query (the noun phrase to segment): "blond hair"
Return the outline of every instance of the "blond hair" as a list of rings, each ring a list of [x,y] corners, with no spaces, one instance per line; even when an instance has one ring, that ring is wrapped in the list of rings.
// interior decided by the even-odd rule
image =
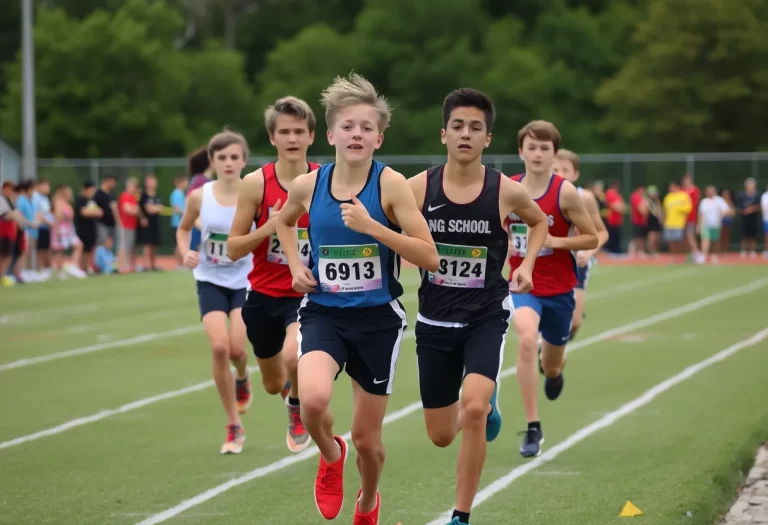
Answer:
[[[244,160],[248,158],[249,152],[247,141],[242,134],[228,129],[225,130],[213,136],[209,141],[207,148],[209,158],[213,158],[214,154],[234,144],[240,145],[243,151]]]
[[[534,139],[544,141],[552,141],[555,152],[558,151],[561,138],[560,134],[556,127],[551,122],[540,120],[536,120],[528,123],[518,132],[518,146],[521,150],[525,136],[527,136]]]
[[[391,109],[384,97],[378,94],[373,84],[360,75],[352,72],[348,78],[337,76],[332,84],[322,92],[321,102],[326,109],[325,119],[328,127],[332,129],[337,114],[343,109],[351,105],[366,104],[372,106],[377,112],[379,133],[383,133],[389,125],[391,117]]]
[[[572,164],[574,171],[579,172],[579,156],[574,152],[570,150],[564,149],[557,150],[556,159],[568,161]]]
[[[287,96],[279,99],[273,104],[267,107],[264,114],[265,126],[270,136],[274,135],[278,115],[290,115],[295,117],[300,120],[306,120],[310,134],[314,132],[316,127],[316,118],[309,104],[303,100],[293,96]]]

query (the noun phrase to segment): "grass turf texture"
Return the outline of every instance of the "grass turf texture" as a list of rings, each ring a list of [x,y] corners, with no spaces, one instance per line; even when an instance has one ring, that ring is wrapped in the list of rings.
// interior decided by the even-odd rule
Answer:
[[[768,427],[768,407],[758,400],[768,398],[768,345],[764,341],[706,369],[606,429],[601,430],[520,479],[472,511],[472,525],[505,523],[592,524],[613,523],[627,498],[644,510],[643,523],[711,525],[727,507]],[[210,351],[200,328],[194,284],[188,272],[98,278],[4,289],[0,295],[0,443],[131,403],[210,380]],[[241,456],[222,457],[217,453],[224,436],[225,419],[213,386],[176,396],[0,450],[0,523],[134,524],[251,471],[290,456],[283,441],[288,417],[278,398],[265,395],[254,374],[254,402],[244,420],[248,438]],[[743,296],[726,299],[678,317],[584,347],[569,355],[564,395],[554,403],[540,395],[541,418],[547,441],[544,451],[667,378],[766,327],[764,309],[767,286]],[[577,341],[765,277],[764,267],[598,267],[590,280],[586,322]],[[388,455],[381,487],[383,502],[381,524],[425,525],[453,504],[456,443],[448,449],[436,449],[426,437],[420,409],[385,426],[384,437]],[[317,457],[312,456],[226,491],[169,519],[169,523],[253,524],[323,523],[311,497]],[[517,452],[525,423],[515,376],[504,378],[499,398],[505,424],[499,439],[490,446],[481,488],[526,462]],[[418,402],[414,339],[403,342],[389,413]],[[350,380],[342,373],[332,405],[338,433],[348,432],[351,412]],[[338,523],[350,523],[359,480],[353,460],[346,470],[346,502]],[[415,327],[417,272],[408,270],[404,278],[410,331]],[[2,364],[83,348],[99,349],[3,371]],[[515,366],[516,343],[510,331],[503,368]],[[119,347],[119,341],[158,333]]]

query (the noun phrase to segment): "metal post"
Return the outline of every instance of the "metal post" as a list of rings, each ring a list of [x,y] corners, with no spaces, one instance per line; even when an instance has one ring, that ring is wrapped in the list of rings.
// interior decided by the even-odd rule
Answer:
[[[22,45],[23,89],[23,142],[22,146],[23,166],[23,179],[30,180],[36,178],[36,146],[35,91],[33,37],[33,0],[22,0]]]
[[[695,167],[694,156],[692,155],[687,155],[686,158],[686,172],[690,174],[691,178],[695,181]]]

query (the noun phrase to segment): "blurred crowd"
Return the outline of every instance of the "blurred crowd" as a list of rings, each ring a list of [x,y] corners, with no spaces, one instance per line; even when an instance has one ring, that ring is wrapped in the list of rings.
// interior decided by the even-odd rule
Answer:
[[[178,176],[175,181],[175,188],[169,198],[170,206],[163,205],[157,191],[157,178],[149,173],[141,181],[132,177],[126,178],[123,190],[118,192],[116,178],[111,175],[104,176],[98,185],[90,180],[78,188],[62,185],[52,189],[50,182],[44,179],[15,183],[3,182],[0,203],[0,277],[3,286],[48,280],[52,278],[84,278],[94,274],[128,273],[136,271],[158,271],[156,249],[161,243],[160,217],[170,217],[171,225],[177,227],[185,206],[185,192],[188,182],[188,176]],[[142,262],[138,259],[140,245],[142,249]]]
[[[175,177],[174,187],[165,204],[157,192],[158,182],[154,174],[146,174],[141,182],[135,177],[126,178],[123,189],[118,190],[116,177],[106,174],[97,184],[89,180],[77,189],[64,185],[53,188],[46,179],[3,183],[0,199],[0,285],[5,286],[51,279],[84,278],[90,275],[150,271],[158,271],[157,247],[161,244],[161,217],[169,217],[171,229],[174,233],[183,214],[188,193],[211,179],[212,175],[204,147],[190,155],[186,174]],[[733,198],[730,190],[707,186],[703,193],[688,173],[679,181],[671,181],[663,198],[658,187],[641,185],[634,188],[627,203],[622,195],[619,181],[611,181],[607,187],[600,181],[593,183],[589,189],[597,196],[610,237],[604,249],[613,256],[645,257],[658,255],[663,245],[681,261],[717,262],[717,254],[728,251],[734,226],[740,228],[740,255],[745,258],[757,258],[759,241],[763,243],[762,257],[768,258],[768,190],[760,195],[755,179],[746,179],[743,190]],[[622,238],[627,217],[631,222],[631,238],[624,253]],[[183,269],[177,248],[175,255],[176,269]],[[167,243],[175,245],[175,234]]]
[[[730,248],[734,228],[738,228],[741,258],[758,258],[758,244],[763,243],[762,256],[768,260],[768,187],[761,195],[754,178],[746,178],[743,189],[734,198],[729,188],[719,189],[712,185],[706,186],[703,191],[695,184],[692,176],[686,172],[680,180],[670,182],[663,198],[657,186],[638,185],[634,188],[627,203],[622,196],[620,183],[614,180],[606,187],[599,180],[590,188],[597,197],[609,235],[605,250],[614,257],[657,257],[663,244],[679,263],[686,260],[701,264],[707,262],[718,262],[717,254],[727,252]],[[622,234],[631,231],[631,238],[624,253]],[[627,217],[631,223],[631,230],[625,225]]]

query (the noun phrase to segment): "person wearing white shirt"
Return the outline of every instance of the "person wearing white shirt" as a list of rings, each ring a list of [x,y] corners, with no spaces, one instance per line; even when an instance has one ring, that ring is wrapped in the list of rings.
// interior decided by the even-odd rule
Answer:
[[[699,208],[699,219],[698,228],[702,243],[702,253],[704,257],[704,262],[709,255],[711,249],[713,253],[710,262],[718,263],[716,253],[718,248],[723,218],[733,213],[724,199],[718,195],[715,187],[710,185],[705,188],[705,198],[700,201]]]
[[[36,270],[37,268],[36,280],[46,281],[52,276],[51,263],[50,240],[50,228],[54,223],[54,218],[51,209],[51,203],[49,198],[50,190],[50,183],[45,179],[40,178],[35,183],[35,189],[32,195],[32,203],[36,219],[39,223],[38,232],[38,236],[35,247],[36,255]]]
[[[766,192],[762,194],[761,199],[761,207],[764,230],[765,240],[763,255],[763,258],[768,258],[768,186]]]

